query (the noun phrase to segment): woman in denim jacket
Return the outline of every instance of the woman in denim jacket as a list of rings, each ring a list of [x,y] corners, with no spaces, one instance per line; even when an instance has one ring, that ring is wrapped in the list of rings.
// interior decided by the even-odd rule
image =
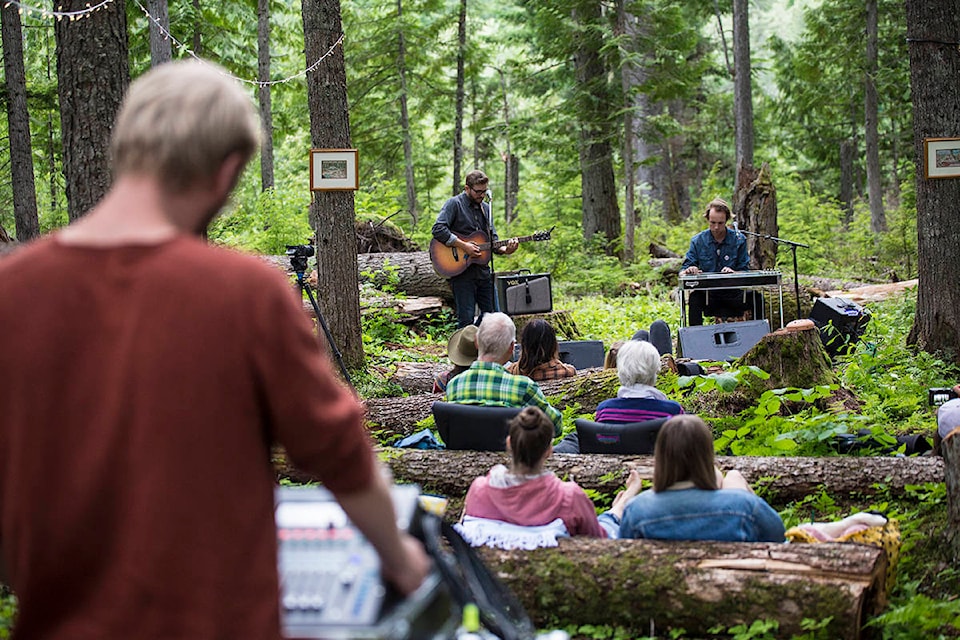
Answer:
[[[712,433],[702,419],[693,415],[679,415],[667,421],[660,430],[655,447],[653,489],[642,492],[627,504],[621,523],[620,534],[621,538],[645,538],[667,540],[704,540],[758,542],[763,541],[784,542],[784,525],[779,515],[761,498],[755,495],[739,471],[730,471],[725,478],[715,466]]]

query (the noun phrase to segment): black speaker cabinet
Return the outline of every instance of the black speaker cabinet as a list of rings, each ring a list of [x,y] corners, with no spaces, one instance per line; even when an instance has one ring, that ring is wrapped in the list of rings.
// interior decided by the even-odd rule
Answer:
[[[583,340],[581,341],[558,341],[558,351],[559,359],[564,363],[573,365],[578,370],[597,367],[603,367],[606,354],[602,340]],[[518,342],[515,346],[512,361],[518,361],[521,353],[521,346]]]
[[[513,274],[497,275],[496,280],[496,289],[500,310],[509,315],[515,315],[545,313],[552,311],[552,300],[551,277],[549,273],[534,274],[518,272]]]
[[[841,297],[818,298],[813,306],[810,317],[819,329],[822,341],[828,353],[834,355],[847,352],[852,349],[856,342],[864,333],[870,318],[869,312],[857,303]]]
[[[741,357],[770,332],[767,320],[740,321],[709,325],[680,327],[678,337],[680,350],[682,357],[697,360],[725,361]]]

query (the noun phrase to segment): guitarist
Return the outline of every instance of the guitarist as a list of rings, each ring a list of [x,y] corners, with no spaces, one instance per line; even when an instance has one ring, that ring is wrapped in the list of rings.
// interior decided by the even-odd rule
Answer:
[[[475,243],[464,239],[479,231],[484,233],[491,244],[499,239],[493,225],[490,204],[483,202],[488,192],[489,179],[481,170],[474,170],[466,174],[464,191],[446,201],[432,229],[432,235],[437,241],[458,252],[464,257],[480,258],[483,250]],[[474,323],[475,310],[478,305],[481,314],[494,311],[494,285],[489,265],[477,262],[471,264],[461,273],[449,279],[454,297],[459,329]],[[496,250],[500,254],[513,254],[518,246],[518,240],[512,237],[505,246]]]

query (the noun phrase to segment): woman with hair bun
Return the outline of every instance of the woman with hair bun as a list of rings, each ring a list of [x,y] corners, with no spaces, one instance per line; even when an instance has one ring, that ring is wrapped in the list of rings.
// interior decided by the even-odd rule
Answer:
[[[594,505],[581,487],[574,482],[560,480],[553,472],[544,470],[543,465],[552,452],[553,423],[538,407],[525,407],[510,423],[506,445],[511,458],[511,466],[496,465],[486,475],[474,480],[465,499],[464,513],[466,517],[489,519],[522,526],[542,526],[561,518],[569,536],[582,535],[597,537],[618,537],[619,524],[626,502],[639,492],[641,480],[636,471],[631,471],[626,490],[618,494],[611,509],[597,517]]]

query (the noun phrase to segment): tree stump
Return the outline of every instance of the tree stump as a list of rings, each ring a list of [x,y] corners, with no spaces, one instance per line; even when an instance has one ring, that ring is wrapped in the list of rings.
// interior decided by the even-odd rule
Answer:
[[[738,165],[738,191],[736,195],[733,210],[742,228],[761,234],[776,237],[778,233],[776,191],[772,181],[772,174],[768,163],[764,162],[758,171],[751,166]],[[776,269],[777,246],[774,241],[751,235],[747,237],[747,249],[750,256],[750,269]]]
[[[830,359],[823,347],[819,333],[815,327],[800,331],[778,330],[766,335],[739,360],[738,364],[755,366],[770,374],[770,378],[765,381],[756,381],[764,389],[771,389],[788,387],[805,388],[828,384],[837,384],[838,380],[832,368]]]
[[[945,541],[949,546],[954,563],[960,562],[960,429],[955,429],[944,438],[941,444],[941,451],[943,458],[948,510],[947,527],[945,533]]]

